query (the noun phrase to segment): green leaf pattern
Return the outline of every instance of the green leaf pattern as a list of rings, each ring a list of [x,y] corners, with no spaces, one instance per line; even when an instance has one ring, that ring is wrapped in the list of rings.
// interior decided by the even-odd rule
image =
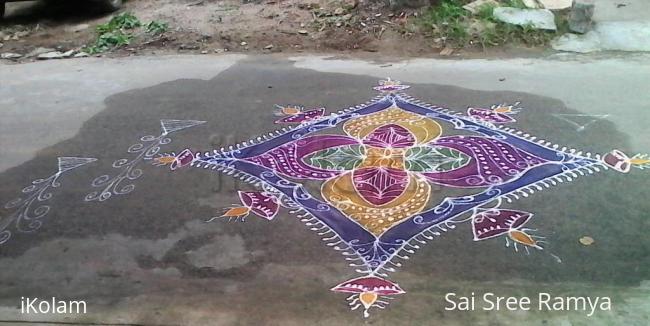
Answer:
[[[305,163],[321,169],[336,170],[352,170],[361,164],[365,154],[365,148],[361,145],[350,145],[325,149],[314,153],[305,158]]]
[[[406,151],[404,161],[406,170],[416,172],[441,172],[453,170],[460,168],[468,164],[470,160],[469,156],[457,150],[445,147],[429,146],[421,146],[411,148]],[[320,150],[304,158],[304,162],[317,168],[331,170],[343,170],[347,171],[352,170],[360,165],[365,157],[365,149],[363,145],[348,145]]]
[[[406,170],[420,172],[441,172],[454,170],[462,167],[469,163],[471,157],[457,150],[445,147],[429,146],[423,146],[411,148],[406,152],[405,163]]]

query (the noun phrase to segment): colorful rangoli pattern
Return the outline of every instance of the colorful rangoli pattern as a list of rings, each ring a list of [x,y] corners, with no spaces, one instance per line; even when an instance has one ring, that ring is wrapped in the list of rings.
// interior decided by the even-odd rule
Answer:
[[[294,127],[229,148],[202,153],[186,150],[177,156],[168,156],[158,159],[159,164],[169,163],[173,169],[188,165],[227,173],[257,185],[261,191],[239,192],[242,205],[228,209],[222,217],[242,219],[252,213],[266,220],[273,220],[281,206],[288,207],[335,249],[341,251],[362,276],[343,282],[331,290],[350,294],[348,301],[352,309],[362,308],[367,318],[371,307],[384,308],[388,303],[386,297],[406,293],[399,285],[387,279],[389,273],[424,243],[464,222],[471,222],[475,242],[503,236],[508,247],[542,250],[542,237],[531,234],[524,226],[533,217],[532,213],[501,207],[507,203],[580,176],[611,168],[620,172],[628,172],[632,166],[647,167],[650,161],[642,155],[630,158],[618,150],[603,156],[587,154],[555,145],[501,125],[516,122],[513,116],[520,109],[505,104],[484,108],[469,108],[466,115],[422,103],[402,93],[409,86],[388,79],[373,88],[383,94],[369,103],[325,116],[323,108],[307,110],[294,106],[278,106],[277,114],[285,116],[275,123],[296,123]],[[432,200],[432,189],[467,189],[468,194]],[[307,181],[320,183],[320,193],[310,193],[303,184]]]
[[[177,153],[159,154],[161,147],[170,143],[169,134],[205,123],[193,120],[161,120],[161,135],[145,136],[127,150],[135,157],[115,161],[113,177],[103,174],[90,184],[96,189],[85,197],[86,201],[105,201],[116,195],[125,195],[135,189],[131,182],[143,175],[139,164],[146,161],[175,170],[190,166],[233,175],[257,186],[259,190],[238,192],[241,204],[229,208],[221,215],[211,219],[243,220],[251,214],[267,221],[275,219],[282,207],[286,207],[348,260],[360,276],[333,286],[332,291],[349,294],[347,301],[352,309],[362,309],[366,318],[373,307],[384,308],[390,297],[406,293],[401,287],[388,279],[389,275],[423,244],[464,222],[471,223],[474,242],[503,236],[508,247],[543,250],[541,238],[523,227],[534,217],[532,213],[506,207],[515,200],[578,177],[609,169],[628,174],[632,167],[642,168],[650,167],[650,160],[645,154],[629,157],[618,149],[601,156],[562,147],[505,126],[516,121],[513,116],[521,109],[505,104],[484,108],[470,108],[463,114],[423,103],[403,93],[410,86],[388,79],[373,88],[382,94],[368,103],[327,115],[324,108],[307,109],[297,106],[277,106],[278,124],[292,124],[280,131],[227,148],[201,153],[186,149]],[[65,171],[91,162],[96,159],[59,157],[59,172],[48,179],[40,179],[22,191],[30,196],[7,203],[7,208],[18,208],[14,214],[0,222],[0,245],[12,236],[8,228],[15,223],[17,231],[37,229],[50,206],[39,207],[32,212],[31,204],[49,199],[48,188],[58,187],[57,178]],[[306,182],[320,184],[319,191],[309,193]],[[451,194],[439,197],[447,189]]]

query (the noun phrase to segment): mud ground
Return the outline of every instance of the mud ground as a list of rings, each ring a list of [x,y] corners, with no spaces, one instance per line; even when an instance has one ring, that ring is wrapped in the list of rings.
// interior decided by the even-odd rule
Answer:
[[[132,12],[143,22],[155,20],[169,22],[170,30],[160,37],[138,37],[131,45],[103,55],[108,56],[120,56],[183,53],[200,54],[230,52],[255,54],[266,53],[305,53],[354,54],[361,57],[378,52],[387,57],[440,57],[440,45],[419,33],[409,32],[409,19],[413,18],[414,10],[391,11],[381,5],[345,0],[335,1],[317,0],[310,1],[292,0],[277,1],[273,0],[246,2],[231,0],[181,0],[131,0],[126,2],[124,11]],[[99,13],[85,1],[68,1],[53,3],[32,1],[8,4],[7,18],[0,24],[5,40],[0,39],[0,43],[4,44],[0,51],[26,54],[39,47],[52,48],[65,51],[73,49],[80,50],[96,38],[94,27],[109,20],[111,16]],[[514,46],[491,48],[468,48],[456,51],[450,56],[456,58],[530,56],[545,53],[545,49]],[[28,57],[18,61],[33,60]],[[336,12],[343,8],[349,8],[342,12]],[[333,20],[341,22],[339,27]]]

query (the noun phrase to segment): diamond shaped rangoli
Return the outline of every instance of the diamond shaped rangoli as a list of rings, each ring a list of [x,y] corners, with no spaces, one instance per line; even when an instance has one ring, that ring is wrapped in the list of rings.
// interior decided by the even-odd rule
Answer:
[[[283,206],[291,209],[333,248],[342,252],[361,275],[333,287],[332,291],[351,294],[348,300],[353,309],[362,308],[366,317],[372,307],[384,307],[388,302],[381,298],[406,293],[401,287],[387,278],[400,265],[399,260],[406,258],[424,243],[464,222],[471,223],[475,242],[501,236],[515,248],[542,250],[542,241],[523,226],[533,217],[532,213],[504,207],[509,203],[554,185],[609,168],[626,173],[634,166],[644,169],[650,162],[645,156],[629,157],[617,150],[603,156],[588,154],[558,146],[504,126],[515,121],[516,106],[499,105],[488,108],[470,108],[463,114],[423,103],[403,93],[409,86],[387,79],[374,88],[382,94],[368,103],[327,115],[322,108],[308,110],[295,106],[278,106],[279,123],[294,124],[289,128],[230,148],[201,153],[185,150],[177,155],[162,155],[155,160],[157,165],[169,165],[173,170],[186,166],[215,170],[239,177],[258,186],[260,191],[239,191],[241,206],[231,208],[222,216],[237,219],[252,214],[271,221]],[[319,182],[320,191],[307,191],[304,182]],[[453,189],[453,193],[466,192],[462,195],[431,196]]]

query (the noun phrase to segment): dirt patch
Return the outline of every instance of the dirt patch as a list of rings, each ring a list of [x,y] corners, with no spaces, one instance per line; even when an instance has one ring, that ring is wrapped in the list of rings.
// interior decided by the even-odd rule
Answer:
[[[417,11],[411,9],[392,11],[381,2],[366,3],[355,0],[314,0],[310,1],[292,0],[270,0],[251,2],[236,0],[133,0],[126,2],[124,11],[131,12],[143,22],[158,21],[168,23],[169,29],[161,35],[140,35],[132,40],[129,45],[101,55],[116,56],[167,53],[219,53],[226,52],[265,53],[280,52],[363,53],[380,52],[386,56],[404,56],[408,57],[439,56],[442,47],[430,38],[410,30],[409,25]],[[0,53],[16,53],[24,56],[15,61],[34,60],[28,54],[40,48],[48,48],[64,52],[69,50],[82,51],[97,39],[96,25],[107,23],[112,17],[96,13],[88,3],[66,3],[49,3],[29,2],[8,4],[7,18],[0,26]],[[485,56],[485,49],[472,49],[455,50],[453,56]],[[503,49],[495,49],[492,54],[500,54]]]

